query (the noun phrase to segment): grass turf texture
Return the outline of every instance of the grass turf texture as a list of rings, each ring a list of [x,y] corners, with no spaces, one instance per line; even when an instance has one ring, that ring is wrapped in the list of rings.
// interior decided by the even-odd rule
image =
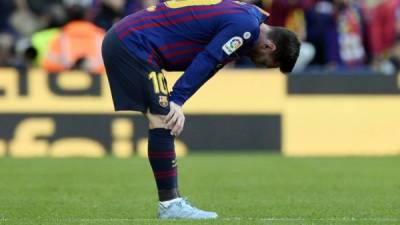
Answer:
[[[157,207],[155,186],[147,159],[136,158],[126,159],[105,158],[101,159],[0,159],[0,224],[75,224],[113,224],[248,224],[400,224],[400,157],[376,158],[285,158],[277,155],[257,154],[201,154],[187,157],[179,160],[179,168],[181,191],[198,207],[219,212],[220,219],[213,221],[160,221],[155,218]]]

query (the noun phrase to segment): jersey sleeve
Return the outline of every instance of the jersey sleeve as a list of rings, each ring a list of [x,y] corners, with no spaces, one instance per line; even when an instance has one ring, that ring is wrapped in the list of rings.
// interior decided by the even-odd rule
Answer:
[[[223,27],[214,37],[210,43],[206,46],[205,50],[199,53],[183,74],[174,85],[170,100],[179,105],[183,105],[196,91],[220,69],[224,66],[224,62],[235,54],[237,50],[245,48],[251,49],[258,38],[260,30],[259,29],[260,23],[255,19],[249,19],[250,15],[242,15],[222,26]]]

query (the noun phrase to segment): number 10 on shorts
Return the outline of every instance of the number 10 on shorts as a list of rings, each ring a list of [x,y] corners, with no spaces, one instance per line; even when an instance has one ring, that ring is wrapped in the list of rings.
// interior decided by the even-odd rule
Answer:
[[[164,75],[161,73],[151,72],[149,75],[149,80],[151,80],[153,85],[155,95],[156,94],[161,94],[169,96],[169,93],[166,80]]]

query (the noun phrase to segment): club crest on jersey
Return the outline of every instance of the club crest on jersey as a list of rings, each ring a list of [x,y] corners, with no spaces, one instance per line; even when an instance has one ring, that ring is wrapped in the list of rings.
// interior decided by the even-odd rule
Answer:
[[[224,44],[222,48],[224,52],[228,55],[230,55],[238,49],[243,45],[243,39],[241,37],[237,36],[234,37],[229,40],[229,41]]]
[[[168,102],[168,97],[166,96],[159,96],[159,104],[160,106],[165,108],[168,107],[169,103]]]

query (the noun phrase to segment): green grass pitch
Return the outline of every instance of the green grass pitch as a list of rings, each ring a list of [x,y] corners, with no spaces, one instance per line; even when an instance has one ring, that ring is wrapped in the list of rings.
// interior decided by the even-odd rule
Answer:
[[[194,154],[179,160],[179,168],[181,192],[186,196],[198,207],[219,212],[220,218],[216,221],[160,221],[156,219],[157,200],[155,186],[147,159],[135,157],[128,159],[118,159],[110,157],[101,159],[14,159],[6,158],[0,159],[0,224],[62,225],[67,224],[79,225],[94,224],[98,225],[141,224],[252,224],[400,224],[400,157],[363,158],[286,158],[278,155],[260,154]]]

